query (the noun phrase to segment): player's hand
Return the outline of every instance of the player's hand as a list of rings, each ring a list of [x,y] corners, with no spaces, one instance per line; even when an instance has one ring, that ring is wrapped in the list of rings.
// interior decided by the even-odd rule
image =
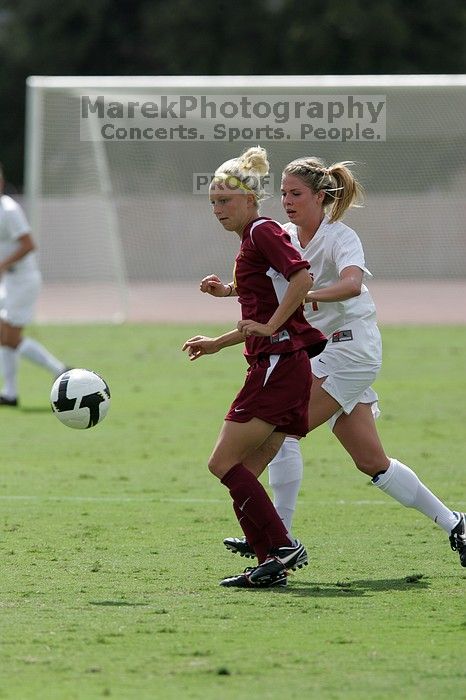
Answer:
[[[195,336],[187,340],[181,349],[188,352],[189,361],[195,360],[204,355],[209,354],[213,354],[219,351],[216,339],[204,336]]]
[[[262,324],[252,320],[247,319],[239,321],[237,325],[237,329],[245,336],[258,336],[262,337],[271,336],[275,332],[273,328],[267,324]]]
[[[226,296],[230,293],[231,295],[231,290],[229,286],[224,284],[218,276],[212,274],[205,277],[201,280],[200,287],[201,292],[210,294],[216,297],[222,297]]]

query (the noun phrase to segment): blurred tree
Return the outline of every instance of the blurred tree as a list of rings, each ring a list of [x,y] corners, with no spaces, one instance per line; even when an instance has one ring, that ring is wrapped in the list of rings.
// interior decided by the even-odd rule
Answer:
[[[237,0],[233,3],[222,0],[205,0],[201,3],[183,0],[94,0],[90,3],[73,0],[0,0],[0,95],[3,103],[0,112],[0,159],[4,162],[8,178],[19,187],[22,180],[25,78],[32,74],[52,75],[299,74],[466,73],[466,4],[461,0],[411,0],[380,0],[376,4],[363,0],[333,0],[330,4],[314,0]]]
[[[330,3],[317,5],[313,11],[309,12],[309,4],[298,3],[293,0],[283,0],[280,12],[281,41],[278,47],[287,73],[349,74],[458,73],[466,72],[466,4],[460,0],[445,0],[441,3],[431,0],[414,0],[408,3],[403,0],[383,0],[373,3],[362,0],[334,0]]]

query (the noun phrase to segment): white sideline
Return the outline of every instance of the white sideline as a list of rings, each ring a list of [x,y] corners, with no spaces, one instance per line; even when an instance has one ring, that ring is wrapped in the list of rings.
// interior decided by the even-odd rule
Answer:
[[[26,501],[49,502],[65,502],[76,503],[80,502],[111,503],[131,502],[140,503],[144,502],[175,503],[198,503],[202,504],[213,503],[224,503],[226,499],[186,498],[160,498],[155,496],[151,497],[126,497],[112,496],[108,497],[104,496],[100,497],[84,496],[48,496],[26,495],[0,495],[0,501]],[[363,499],[365,500],[351,500],[339,499],[334,501],[320,501],[298,500],[299,505],[308,504],[328,506],[358,506],[375,505],[390,506],[396,504],[389,499],[377,500]],[[466,506],[466,501],[458,501],[455,503],[459,506]]]

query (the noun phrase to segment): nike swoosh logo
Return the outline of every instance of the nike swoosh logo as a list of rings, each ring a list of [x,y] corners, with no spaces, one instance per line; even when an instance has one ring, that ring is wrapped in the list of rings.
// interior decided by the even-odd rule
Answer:
[[[318,361],[322,363],[323,364],[327,364],[319,358]]]
[[[235,408],[234,411],[236,412],[240,412],[246,410],[243,408]]]
[[[251,496],[249,496],[240,507],[240,509],[242,512],[246,504],[251,498]]]

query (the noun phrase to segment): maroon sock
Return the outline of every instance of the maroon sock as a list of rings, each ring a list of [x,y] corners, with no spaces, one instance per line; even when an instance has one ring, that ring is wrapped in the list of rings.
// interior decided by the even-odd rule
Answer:
[[[224,485],[229,489],[231,497],[236,505],[249,519],[254,524],[264,540],[269,539],[271,548],[282,546],[289,546],[291,543],[287,535],[287,531],[273,504],[263,486],[253,474],[242,464],[238,463],[227,472],[221,480]]]
[[[265,560],[271,548],[272,548],[269,537],[264,535],[238,506],[236,502],[233,502],[233,507],[238,521],[249,544],[254,551],[258,559],[259,564]]]

